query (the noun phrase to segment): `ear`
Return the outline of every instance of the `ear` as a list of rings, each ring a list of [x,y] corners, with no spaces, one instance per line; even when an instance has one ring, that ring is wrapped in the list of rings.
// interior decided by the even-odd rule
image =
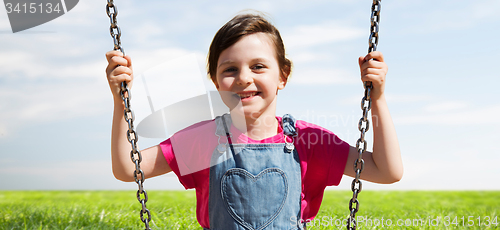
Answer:
[[[280,77],[278,86],[278,90],[280,90],[284,89],[287,83],[288,78],[289,76],[289,72],[283,71],[282,72],[281,77]]]
[[[219,87],[219,86],[216,79],[211,78],[209,74],[208,76],[218,91]]]
[[[287,81],[288,80],[284,77],[280,77],[278,85],[278,90],[281,90],[285,88]]]

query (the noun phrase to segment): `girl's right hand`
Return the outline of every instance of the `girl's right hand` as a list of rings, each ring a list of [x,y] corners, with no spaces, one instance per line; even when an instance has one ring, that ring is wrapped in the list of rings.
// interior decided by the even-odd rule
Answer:
[[[112,93],[115,100],[121,100],[121,93],[120,95],[121,88],[121,84],[124,80],[127,83],[129,88],[131,88],[133,79],[133,75],[131,58],[129,56],[125,56],[119,51],[110,51],[106,53],[106,56],[108,63],[106,70],[107,79]]]

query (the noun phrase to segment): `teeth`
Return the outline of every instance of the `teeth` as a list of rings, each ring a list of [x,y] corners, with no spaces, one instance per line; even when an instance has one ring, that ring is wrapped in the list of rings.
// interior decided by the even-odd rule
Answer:
[[[239,93],[237,94],[239,97],[243,99],[243,98],[247,98],[253,96],[254,96],[258,93],[257,92],[253,92],[251,93]]]

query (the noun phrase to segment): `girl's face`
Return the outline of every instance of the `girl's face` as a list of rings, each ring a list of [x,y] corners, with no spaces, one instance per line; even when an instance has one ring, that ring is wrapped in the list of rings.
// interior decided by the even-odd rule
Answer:
[[[241,101],[245,117],[251,117],[255,119],[264,114],[272,116],[275,116],[277,95],[277,91],[284,88],[286,83],[286,76],[282,76],[276,56],[274,47],[271,39],[264,33],[256,33],[243,37],[237,42],[222,52],[218,60],[217,65],[216,86],[226,104],[233,110],[234,101]],[[223,92],[230,92],[230,102]]]

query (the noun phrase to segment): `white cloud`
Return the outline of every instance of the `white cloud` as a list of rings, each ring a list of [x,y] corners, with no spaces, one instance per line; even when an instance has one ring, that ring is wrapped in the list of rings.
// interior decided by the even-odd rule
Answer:
[[[459,149],[453,148],[442,148],[435,146],[431,146],[427,143],[423,143],[415,141],[414,146],[402,146],[402,157],[404,169],[404,174],[402,180],[393,184],[377,184],[363,181],[363,189],[368,190],[496,190],[500,189],[500,183],[490,183],[498,180],[498,175],[500,175],[500,168],[496,167],[485,167],[485,158],[490,162],[496,162],[500,161],[499,156],[492,151],[486,151],[491,153],[490,154],[482,152],[482,148],[469,145],[463,146]],[[350,188],[350,184],[352,180],[350,177],[344,177],[338,189],[345,189]],[[446,152],[439,152],[443,149],[451,150]],[[443,138],[444,143],[450,143]],[[493,149],[491,147],[485,149]]]
[[[464,102],[458,101],[450,101],[448,102],[443,102],[430,104],[424,107],[424,110],[428,112],[449,112],[455,110],[468,108],[468,104]]]
[[[398,108],[393,105],[398,105],[402,104],[413,105],[410,110],[406,109],[404,112],[399,112],[393,113],[393,119],[396,125],[418,125],[422,124],[437,125],[450,125],[485,124],[500,124],[499,119],[491,119],[492,115],[500,113],[500,106],[499,104],[486,107],[476,107],[465,101],[451,101],[440,99],[436,96],[428,94],[387,94],[386,97],[391,110],[395,110]],[[361,102],[361,96],[350,96],[341,101],[341,104],[348,105]]]
[[[498,19],[498,9],[500,9],[500,2],[495,0],[486,0],[482,1],[474,1],[473,4],[471,12],[472,12],[473,18],[478,19],[489,19],[494,18]]]
[[[22,166],[21,162],[15,161],[9,166],[5,167],[5,166],[0,169],[1,174],[9,173],[22,174],[40,177],[54,178],[58,180],[63,180],[82,175],[93,176],[97,177],[101,175],[111,173],[111,162],[107,161],[83,161],[61,162],[57,162],[51,163],[51,167],[46,167],[46,165],[31,166]],[[93,170],[89,170],[90,167]]]
[[[12,32],[10,23],[6,12],[6,10],[4,15],[3,11],[4,12],[3,10],[0,10],[0,32],[5,33],[10,33]]]
[[[98,78],[103,77],[105,66],[105,59],[103,55],[101,60],[96,60],[83,63],[77,62],[82,60],[75,60],[75,63],[61,63],[54,59],[59,58],[64,61],[65,56],[56,57],[52,56],[53,59],[46,59],[42,57],[46,56],[38,52],[34,53],[26,50],[21,50],[17,51],[12,51],[2,52],[0,55],[0,72],[3,77],[7,76],[18,79],[20,78],[37,79],[47,79],[90,78]]]
[[[296,84],[352,84],[359,83],[359,79],[355,74],[350,71],[343,69],[336,69],[332,68],[326,69],[303,69],[297,68],[292,74],[291,83]]]
[[[46,122],[90,116],[94,116],[109,110],[112,96],[107,85],[104,71],[106,66],[104,55],[100,56],[100,60],[77,62],[62,66],[56,61],[50,59],[39,60],[33,55],[25,51],[12,51],[0,54],[0,72],[3,76],[11,74],[13,81],[9,81],[0,87],[0,97],[7,100],[0,100],[0,108],[2,112],[0,116],[0,138],[4,138],[16,132],[18,128],[38,122]],[[167,62],[193,53],[187,50],[172,48],[150,50],[132,50],[135,75],[139,75],[158,64]],[[142,98],[137,98],[140,94],[135,94],[134,99],[140,101],[144,98],[146,102],[142,104],[134,103],[134,109],[149,111],[148,104],[144,94]],[[204,55],[199,53],[194,53],[200,60]],[[204,68],[204,63],[193,68]],[[204,76],[199,75],[201,81]],[[200,69],[201,74],[205,71]],[[18,80],[23,79],[22,83]]]
[[[4,138],[8,136],[9,134],[7,128],[4,124],[0,123],[0,138]]]
[[[100,2],[96,0],[88,0],[86,1],[79,1],[77,5],[72,9],[59,17],[42,25],[43,30],[52,30],[57,31],[59,30],[54,28],[72,27],[81,29],[93,25],[98,24],[100,20],[103,16],[107,18],[105,8],[106,4],[99,4]],[[42,29],[33,29],[33,31],[37,31]]]
[[[412,11],[408,13],[408,9],[417,7],[428,6],[429,3],[425,2],[418,2],[417,4],[414,2],[400,5],[400,7],[404,7],[404,9],[398,8],[392,9],[405,12],[407,18],[416,19],[416,21],[412,22],[415,25],[410,25],[405,28],[405,31],[421,33],[423,34],[437,32],[441,32],[447,30],[452,30],[469,28],[485,22],[499,20],[497,12],[500,7],[500,1],[494,0],[480,0],[478,1],[454,1],[453,3],[448,1],[442,2],[436,2],[436,4],[424,11]]]
[[[498,180],[498,176],[500,172],[498,168],[490,167],[484,167],[484,159],[480,159],[473,157],[474,153],[468,153],[469,159],[457,159],[451,156],[445,160],[427,159],[423,159],[407,155],[403,157],[405,171],[402,180],[397,183],[389,185],[368,183],[362,188],[376,190],[496,190],[500,189],[500,184],[496,183],[484,183],[488,181],[492,182]],[[499,159],[492,158],[491,162],[498,162]],[[482,172],[479,176],[474,172]]]
[[[397,94],[387,93],[386,96],[388,103],[409,103],[426,101],[433,99],[431,95],[421,94],[418,95],[414,94]]]
[[[151,97],[152,103],[156,109],[160,109],[177,102],[206,93],[202,75],[198,68],[199,67],[195,54],[185,55],[169,61],[165,62],[160,65],[150,68],[142,74],[143,79],[147,85],[147,88]]]
[[[156,49],[151,50],[138,48],[130,49],[127,55],[131,55],[134,70],[134,74],[141,74],[148,70],[157,66],[173,60],[193,54],[198,57],[198,61],[201,65],[199,67],[202,73],[206,72],[205,67],[205,60],[206,54],[196,51],[173,47],[167,47]]]
[[[0,173],[7,175],[12,179],[13,183],[5,184],[7,183],[0,184],[0,190],[22,190],[26,189],[31,190],[35,189],[39,190],[70,189],[86,190],[107,189],[119,189],[130,190],[137,189],[137,185],[133,182],[124,183],[113,178],[111,162],[108,157],[106,160],[100,159],[81,161],[53,161],[35,165],[31,162],[27,164],[23,161],[8,159],[1,161],[5,164],[0,167]],[[151,178],[146,179],[145,189],[148,191],[152,189],[157,190],[185,190],[173,172],[159,177]]]
[[[22,70],[25,69],[30,69],[28,68],[24,68],[27,67],[23,64],[27,62],[29,63],[32,59],[28,52],[16,51],[5,52],[5,51],[0,54],[0,68],[3,74],[1,75],[5,76],[5,73],[14,72],[20,69]],[[30,74],[28,75],[32,75],[34,74]]]
[[[0,100],[0,107],[3,111],[0,114],[0,126],[4,130],[8,130],[8,135],[13,134],[20,127],[29,126],[35,123],[62,120],[81,117],[92,116],[103,113],[108,105],[106,102],[111,102],[111,96],[104,80],[95,82],[75,83],[43,84],[37,85],[38,84],[15,85],[15,88],[8,88],[4,87],[0,88],[0,98],[6,98],[7,100]]]
[[[319,24],[307,25],[301,25],[294,27],[291,31],[283,33],[283,38],[288,49],[289,48],[304,48],[321,45],[337,42],[346,41],[358,38],[365,35],[366,33],[365,29],[362,29],[354,27],[344,26],[345,22],[335,21],[325,22]]]
[[[432,95],[422,94],[402,94],[386,93],[386,99],[389,106],[396,104],[405,103],[412,103],[425,102],[430,100],[433,98]],[[350,105],[361,102],[362,95],[360,94],[361,95],[356,95],[348,97],[345,97],[340,103],[343,105]],[[362,85],[361,81],[358,77],[357,79],[359,84]],[[362,92],[361,90],[360,93]]]
[[[402,125],[418,125],[422,124],[433,125],[477,125],[481,124],[486,125],[496,125],[500,124],[500,120],[496,119],[493,119],[494,116],[500,113],[500,105],[494,105],[486,107],[480,108],[475,108],[466,110],[458,111],[449,111],[447,110],[436,113],[418,113],[410,115],[399,115],[394,118],[395,124]]]
[[[287,58],[291,59],[295,67],[295,65],[297,65],[302,66],[308,63],[311,63],[321,61],[332,58],[331,55],[325,53],[309,51],[310,50],[303,50],[293,53],[289,53]]]

